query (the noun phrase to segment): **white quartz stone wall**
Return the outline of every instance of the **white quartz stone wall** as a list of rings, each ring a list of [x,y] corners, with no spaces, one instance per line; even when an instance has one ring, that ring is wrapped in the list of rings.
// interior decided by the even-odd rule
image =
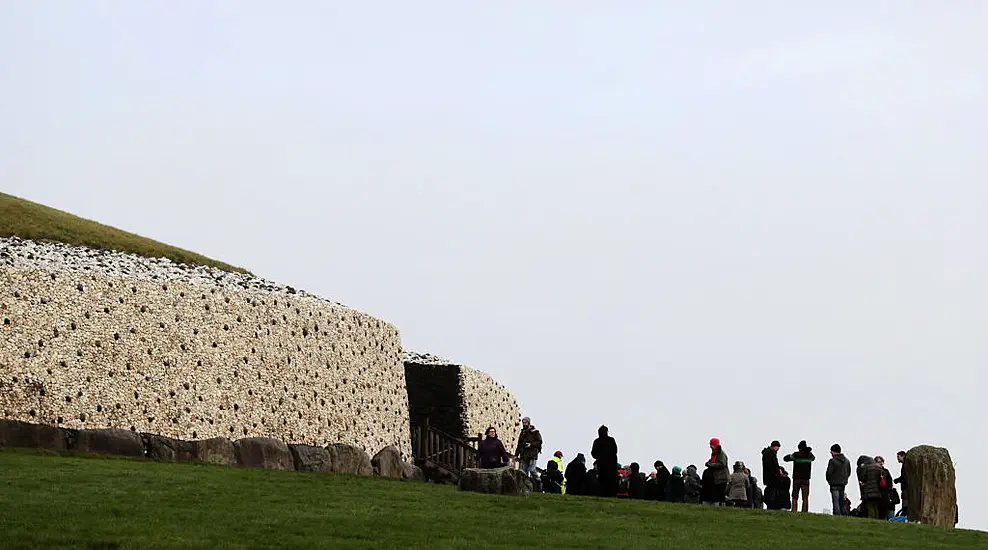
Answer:
[[[181,438],[268,436],[294,443],[348,443],[373,453],[388,445],[396,445],[407,459],[410,454],[408,404],[398,329],[356,310],[248,275],[63,245],[0,238],[0,409],[5,418],[76,428],[123,428]]]
[[[508,389],[488,374],[462,365],[459,372],[461,399],[463,406],[464,424],[468,434],[481,434],[490,426],[497,427],[500,438],[509,452],[514,453],[521,427],[519,406],[516,399]]]

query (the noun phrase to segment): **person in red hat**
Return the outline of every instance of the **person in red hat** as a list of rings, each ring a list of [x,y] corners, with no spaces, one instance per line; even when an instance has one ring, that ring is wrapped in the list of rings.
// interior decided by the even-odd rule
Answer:
[[[728,465],[728,457],[722,448],[719,438],[710,438],[709,445],[711,452],[710,460],[705,465],[709,472],[714,489],[712,494],[720,500],[712,502],[716,506],[720,506],[724,505],[724,499],[726,495],[726,488],[730,478],[731,473]]]

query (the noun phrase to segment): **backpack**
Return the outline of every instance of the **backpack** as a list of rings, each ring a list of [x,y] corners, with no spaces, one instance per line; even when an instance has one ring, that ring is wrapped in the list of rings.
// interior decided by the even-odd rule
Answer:
[[[893,487],[890,492],[890,503],[894,506],[900,504],[901,500],[898,491]]]
[[[630,488],[630,478],[622,472],[618,477],[618,493],[625,493],[629,492]]]

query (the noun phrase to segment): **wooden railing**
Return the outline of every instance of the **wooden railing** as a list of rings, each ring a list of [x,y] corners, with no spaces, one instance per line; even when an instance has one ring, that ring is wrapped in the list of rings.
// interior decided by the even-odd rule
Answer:
[[[480,439],[480,435],[476,438],[469,438],[465,441],[435,428],[430,426],[428,420],[421,424],[412,426],[411,433],[412,452],[416,462],[423,466],[430,465],[441,469],[457,477],[464,468],[473,468],[477,466],[476,456],[477,452],[477,443]]]

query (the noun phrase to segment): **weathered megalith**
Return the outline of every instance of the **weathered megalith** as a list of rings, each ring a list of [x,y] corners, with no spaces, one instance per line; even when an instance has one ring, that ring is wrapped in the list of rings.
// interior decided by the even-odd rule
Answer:
[[[109,428],[111,429],[97,429],[79,430],[76,434],[72,449],[77,451],[135,457],[145,457],[143,442],[138,434],[129,430]]]
[[[322,447],[303,444],[289,444],[288,446],[292,454],[296,471],[306,472],[332,472],[332,466],[331,457],[328,450]]]
[[[195,450],[195,461],[219,465],[233,465],[237,464],[236,453],[233,442],[226,438],[222,437],[215,437],[208,439],[193,441]]]
[[[423,482],[427,480],[422,469],[416,465],[411,463],[405,463],[403,466],[402,479],[408,481],[418,481]]]
[[[41,448],[47,449],[64,450],[68,447],[68,435],[65,430],[51,426],[11,420],[0,419],[0,447]]]
[[[371,460],[374,475],[384,477],[398,479],[402,478],[404,468],[405,464],[402,460],[400,452],[395,446],[387,446],[377,453]]]
[[[331,469],[332,473],[345,473],[368,476],[373,475],[373,468],[370,458],[367,453],[356,447],[345,444],[333,444],[326,447],[330,455]]]
[[[532,489],[530,480],[523,471],[509,467],[493,469],[480,469],[468,468],[461,471],[457,488],[462,491],[468,491],[492,494],[520,496],[528,495]]]
[[[239,439],[233,443],[237,459],[237,464],[243,467],[247,467],[280,470],[294,470],[294,460],[288,447],[284,442],[276,439],[264,437],[251,437]]]
[[[957,505],[954,467],[948,449],[924,445],[907,450],[903,466],[907,473],[909,485],[908,492],[908,515],[910,521],[952,528],[955,524]]]
[[[185,441],[149,433],[141,434],[147,457],[154,460],[163,460],[170,461],[191,462],[196,460],[195,443],[190,441]]]

